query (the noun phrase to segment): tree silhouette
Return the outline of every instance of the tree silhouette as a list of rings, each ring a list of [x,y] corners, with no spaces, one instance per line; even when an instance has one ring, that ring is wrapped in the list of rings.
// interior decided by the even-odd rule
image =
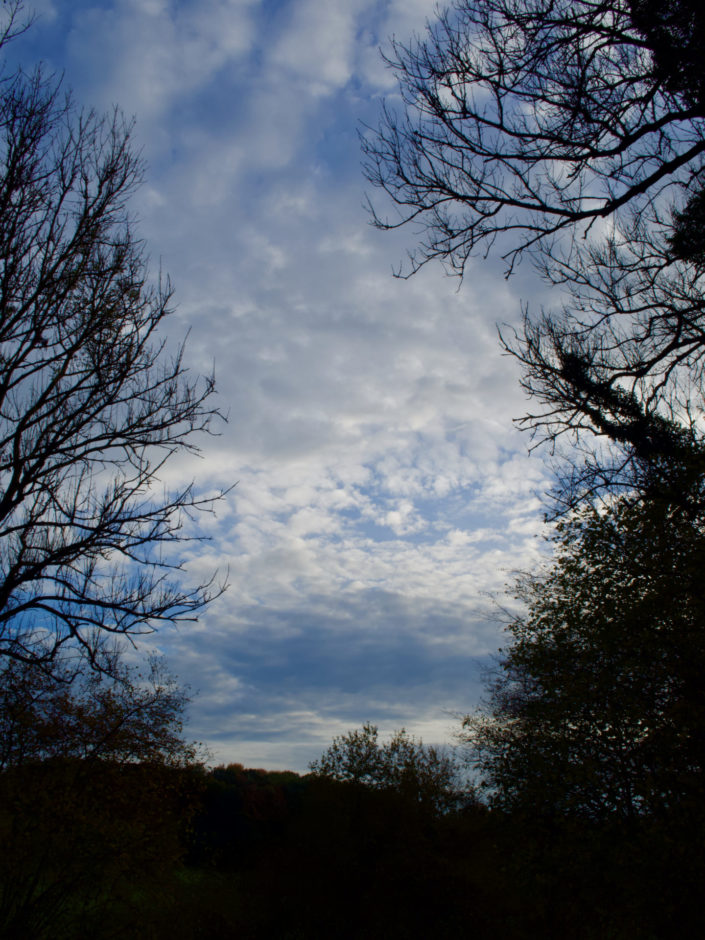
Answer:
[[[415,803],[438,812],[448,810],[457,804],[460,794],[458,767],[452,757],[413,738],[403,729],[396,732],[387,743],[380,743],[378,727],[368,722],[358,729],[336,738],[320,758],[309,765],[313,773],[333,780],[358,784],[375,789],[396,791]]]
[[[196,748],[182,738],[182,721],[187,697],[156,659],[141,673],[105,650],[102,662],[110,655],[110,675],[89,670],[73,656],[61,655],[54,661],[51,675],[35,664],[7,658],[0,665],[0,838],[4,847],[0,859],[0,932],[4,936],[45,938],[104,934],[100,928],[106,917],[136,917],[132,897],[137,889],[153,891],[166,887],[183,852],[181,836],[194,809],[200,789],[200,776],[195,762]],[[129,932],[137,927],[135,920],[122,927]],[[122,931],[113,921],[111,930]]]
[[[183,517],[211,506],[212,500],[197,498],[191,485],[172,493],[160,493],[160,476],[166,462],[180,453],[197,450],[194,433],[208,430],[217,411],[209,404],[214,378],[188,378],[182,347],[168,352],[166,328],[171,292],[168,280],[151,281],[142,243],[135,236],[127,205],[141,181],[143,168],[131,145],[131,128],[118,111],[106,117],[78,110],[56,81],[37,70],[30,74],[20,71],[0,77],[0,656],[48,665],[65,644],[76,645],[99,667],[102,634],[132,635],[151,630],[156,624],[192,618],[214,593],[212,583],[184,589],[169,547],[183,538]],[[0,48],[16,35],[21,4],[15,1],[2,10],[7,21]]]
[[[692,468],[696,462],[705,342],[702,281],[705,268],[705,200],[702,187],[705,147],[705,72],[700,61],[705,14],[690,0],[655,3],[650,0],[482,0],[459,0],[428,27],[426,35],[405,45],[393,39],[387,61],[398,77],[402,106],[385,105],[379,126],[362,134],[367,178],[391,197],[400,215],[387,218],[373,210],[373,220],[383,229],[412,223],[421,229],[421,244],[411,252],[408,273],[437,257],[462,276],[471,258],[498,250],[511,272],[522,255],[529,253],[542,276],[564,293],[564,304],[558,312],[525,311],[523,328],[503,333],[504,348],[524,365],[523,384],[535,404],[520,423],[552,448],[568,442],[558,493],[560,510],[609,489],[632,488],[641,478],[647,462],[672,463],[676,442],[686,433]]]
[[[7,658],[0,667],[0,772],[49,760],[111,761],[121,763],[149,762],[171,766],[183,766],[195,761],[196,748],[182,740],[183,714],[188,700],[185,692],[167,672],[161,659],[151,658],[145,671],[127,667],[116,652],[103,651],[102,662],[109,663],[108,674],[87,670],[74,658],[62,657],[53,663],[51,674],[33,664]]]
[[[705,700],[701,679],[705,658],[705,617],[701,581],[705,550],[702,511],[697,519],[661,500],[643,502],[621,499],[600,510],[588,506],[557,526],[555,560],[546,572],[520,581],[519,595],[529,609],[509,625],[510,645],[504,650],[486,708],[465,720],[465,735],[491,794],[499,805],[525,809],[548,816],[572,815],[594,819],[646,817],[703,820],[700,810],[705,754]]]
[[[549,246],[559,232],[582,233],[628,206],[639,217],[650,214],[665,191],[699,191],[705,141],[703,100],[691,74],[698,45],[691,32],[694,19],[702,30],[702,16],[691,3],[655,4],[639,0],[529,0],[458,0],[419,36],[406,45],[393,39],[386,60],[398,78],[403,110],[387,104],[378,127],[362,136],[367,178],[390,196],[400,211],[399,220],[373,216],[380,228],[391,228],[413,222],[422,228],[422,242],[411,256],[411,271],[432,258],[440,258],[462,275],[470,256],[497,241],[510,270],[522,252],[541,244]]]

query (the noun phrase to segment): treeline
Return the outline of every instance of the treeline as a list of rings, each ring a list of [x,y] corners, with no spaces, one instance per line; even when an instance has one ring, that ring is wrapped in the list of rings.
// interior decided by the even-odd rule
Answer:
[[[245,769],[238,764],[208,770],[143,764],[55,759],[0,775],[2,835],[1,936],[21,938],[127,937],[282,938],[452,938],[648,938],[701,936],[704,925],[700,888],[704,874],[703,829],[667,816],[595,821],[487,808],[471,800],[446,813],[436,813],[399,791],[318,776]]]
[[[418,742],[402,730],[383,743],[372,724],[336,738],[307,775],[224,766],[206,770],[180,736],[184,696],[156,663],[147,677],[124,670],[120,680],[69,673],[40,679],[33,667],[8,666],[1,673],[3,754],[0,777],[0,936],[57,940],[79,937],[212,938],[454,938],[657,938],[674,936],[699,937],[705,927],[700,888],[705,877],[705,814],[696,789],[689,800],[661,800],[660,805],[615,808],[606,801],[612,777],[622,778],[620,763],[593,755],[601,738],[582,740],[583,753],[569,765],[560,764],[560,738],[548,757],[523,724],[537,754],[521,741],[510,746],[512,776],[494,780],[494,792],[480,799],[457,755]],[[632,778],[632,796],[655,785],[643,761]],[[474,753],[496,761],[502,750],[486,741]]]

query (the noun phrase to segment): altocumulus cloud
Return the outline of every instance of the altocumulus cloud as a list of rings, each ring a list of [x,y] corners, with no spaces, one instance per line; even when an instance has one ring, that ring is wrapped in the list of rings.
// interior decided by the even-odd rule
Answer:
[[[376,49],[387,36],[421,30],[434,2],[347,0],[79,0],[69,5],[42,0],[37,24],[14,53],[27,63],[40,56],[65,75],[80,101],[102,110],[116,102],[137,119],[136,138],[149,164],[148,182],[133,206],[153,255],[174,278],[178,303],[174,334],[190,328],[189,357],[194,369],[216,368],[221,404],[231,417],[220,438],[204,441],[205,461],[185,460],[169,469],[169,486],[194,477],[203,491],[239,482],[217,517],[199,521],[210,542],[189,545],[183,560],[194,574],[229,566],[231,589],[206,612],[197,626],[155,636],[177,674],[197,691],[190,732],[209,743],[215,759],[302,769],[336,734],[367,719],[441,740],[451,723],[447,713],[471,708],[479,696],[481,669],[501,641],[488,596],[501,591],[515,569],[536,563],[541,491],[547,486],[547,472],[512,427],[511,419],[524,411],[515,368],[498,350],[495,323],[517,319],[520,297],[538,291],[529,279],[504,281],[500,267],[478,261],[460,289],[436,267],[404,282],[390,276],[405,249],[403,238],[380,234],[366,224],[357,138],[359,121],[373,122],[380,98],[395,91]]]

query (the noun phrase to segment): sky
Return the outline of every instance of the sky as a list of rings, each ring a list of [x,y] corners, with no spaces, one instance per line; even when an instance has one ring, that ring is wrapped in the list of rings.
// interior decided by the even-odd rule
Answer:
[[[186,582],[228,570],[229,589],[192,624],[159,631],[143,648],[158,650],[193,695],[187,734],[208,746],[211,761],[304,771],[336,736],[369,720],[386,732],[402,727],[430,743],[448,742],[460,716],[476,707],[483,693],[483,676],[503,640],[497,604],[516,570],[535,567],[541,555],[541,497],[551,483],[547,467],[511,423],[526,410],[515,362],[500,353],[496,325],[517,323],[521,299],[540,297],[540,288],[526,269],[505,281],[500,261],[477,259],[461,284],[432,264],[407,281],[392,273],[414,242],[414,231],[380,232],[368,224],[358,139],[361,125],[374,125],[383,98],[395,104],[395,81],[378,53],[390,36],[406,39],[434,14],[431,0],[35,0],[36,23],[11,49],[12,60],[30,68],[40,60],[63,77],[80,104],[104,112],[116,105],[136,120],[134,140],[147,162],[147,178],[132,207],[156,271],[169,272],[175,287],[175,310],[167,328],[174,343],[188,332],[187,363],[193,371],[216,372],[219,408],[228,416],[216,437],[201,440],[202,458],[178,458],[163,477],[170,488],[192,479],[203,495],[236,484],[213,517],[202,517],[193,532],[209,538],[182,548]],[[371,193],[379,209],[390,211],[381,196]]]

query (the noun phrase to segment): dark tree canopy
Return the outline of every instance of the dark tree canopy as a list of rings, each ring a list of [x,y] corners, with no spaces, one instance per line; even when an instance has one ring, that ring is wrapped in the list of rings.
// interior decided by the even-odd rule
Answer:
[[[705,71],[702,60],[702,51],[705,40],[705,16],[701,4],[694,0],[629,0],[629,13],[635,27],[643,37],[652,53],[654,79],[672,93],[681,96],[686,103],[697,109],[700,115],[705,114]]]
[[[547,815],[573,814],[595,818],[699,814],[705,765],[705,696],[701,677],[705,666],[705,610],[702,588],[705,542],[702,513],[697,519],[660,500],[644,503],[623,499],[600,511],[589,506],[557,527],[555,561],[544,574],[524,579],[518,592],[529,608],[509,626],[511,642],[503,654],[486,709],[465,720],[465,734],[487,785],[500,805],[528,808]]]
[[[187,765],[195,760],[195,747],[182,738],[184,711],[188,700],[185,692],[167,672],[162,661],[153,657],[144,673],[129,667],[115,653],[103,657],[110,659],[110,675],[78,668],[76,660],[65,657],[54,663],[51,675],[31,664],[7,658],[0,668],[0,773],[10,769],[52,760],[105,761],[127,764],[143,762],[175,767]]]
[[[214,380],[188,377],[181,348],[170,354],[165,347],[171,290],[168,281],[150,279],[143,243],[136,237],[127,209],[144,173],[142,163],[132,147],[130,126],[117,111],[108,117],[78,110],[56,81],[39,71],[0,75],[0,656],[47,664],[64,644],[77,645],[97,664],[100,634],[132,635],[152,629],[158,623],[192,618],[213,593],[209,585],[184,588],[169,548],[182,537],[183,516],[211,504],[197,498],[191,486],[165,495],[159,478],[165,462],[180,452],[197,450],[194,434],[208,429],[216,412],[209,402]],[[10,4],[11,20],[0,46],[11,39],[20,4]]]
[[[131,900],[153,886],[163,891],[183,854],[180,835],[192,813],[200,788],[198,767],[194,764],[195,748],[183,741],[181,725],[186,698],[156,659],[143,674],[113,656],[111,675],[77,668],[76,657],[61,656],[55,661],[52,675],[32,664],[10,659],[0,662],[0,885],[0,934],[4,937],[60,938],[145,933]],[[128,924],[119,925],[121,911],[128,913]]]

